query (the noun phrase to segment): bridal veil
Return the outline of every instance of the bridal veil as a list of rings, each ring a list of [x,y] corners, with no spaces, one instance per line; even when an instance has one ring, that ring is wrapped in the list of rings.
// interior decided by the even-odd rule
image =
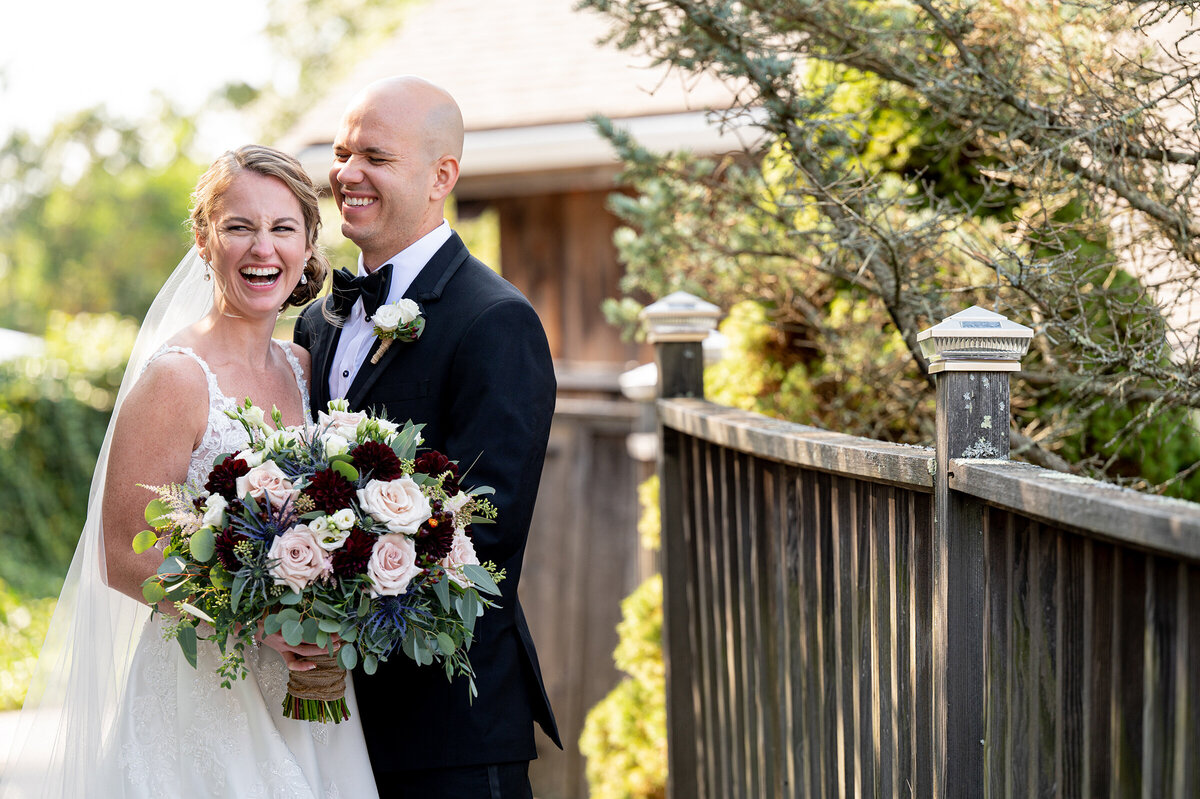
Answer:
[[[106,737],[115,718],[137,640],[151,609],[106,586],[101,514],[109,449],[115,423],[128,393],[150,357],[177,332],[203,318],[213,305],[212,284],[205,280],[207,268],[193,247],[166,281],[149,310],[139,332],[122,380],[92,480],[86,520],[55,610],[19,720],[0,785],[1,799],[76,799],[87,796],[89,783],[100,772]]]

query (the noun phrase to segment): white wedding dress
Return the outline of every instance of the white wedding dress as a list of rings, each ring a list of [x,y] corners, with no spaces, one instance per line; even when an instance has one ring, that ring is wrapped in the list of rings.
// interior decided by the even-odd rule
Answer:
[[[162,637],[163,617],[158,614],[146,623],[135,651],[112,734],[105,746],[104,773],[96,782],[93,796],[108,799],[218,799],[373,799],[377,793],[361,729],[351,679],[347,679],[347,702],[352,718],[337,725],[291,720],[281,714],[288,672],[279,654],[265,646],[247,653],[248,676],[225,689],[216,674],[220,656],[213,642],[200,642],[196,669],[184,659],[177,641]],[[217,455],[241,450],[248,442],[244,429],[224,413],[237,402],[223,394],[210,367],[190,349],[163,346],[150,360],[166,352],[182,352],[195,360],[207,375],[209,395],[208,425],[200,447],[193,452],[188,472],[189,484],[202,485]],[[291,363],[308,418],[308,394],[300,364],[286,343],[277,342]]]

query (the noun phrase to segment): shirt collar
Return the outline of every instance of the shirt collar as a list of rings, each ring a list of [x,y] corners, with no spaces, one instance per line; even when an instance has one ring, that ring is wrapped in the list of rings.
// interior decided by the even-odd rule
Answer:
[[[440,225],[386,261],[392,264],[392,271],[388,295],[384,304],[392,304],[400,300],[421,270],[432,257],[451,237],[452,230],[448,222],[444,218]],[[358,259],[358,275],[362,276],[367,274],[360,252]],[[362,308],[360,303],[356,308]]]

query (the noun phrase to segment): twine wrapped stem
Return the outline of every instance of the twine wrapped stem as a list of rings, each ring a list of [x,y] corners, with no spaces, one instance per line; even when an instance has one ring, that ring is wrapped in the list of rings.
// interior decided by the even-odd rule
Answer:
[[[283,703],[284,717],[307,721],[340,723],[350,717],[345,698],[346,671],[339,666],[335,657],[324,653],[301,658],[303,662],[313,663],[315,667],[307,671],[290,671],[286,696]]]

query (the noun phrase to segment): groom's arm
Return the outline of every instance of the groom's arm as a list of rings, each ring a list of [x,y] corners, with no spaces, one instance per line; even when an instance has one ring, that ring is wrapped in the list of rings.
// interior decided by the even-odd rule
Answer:
[[[555,402],[556,384],[549,347],[541,322],[529,303],[514,298],[492,305],[475,320],[457,348],[449,378],[447,455],[459,461],[461,470],[471,469],[463,481],[466,486],[488,485],[496,490],[490,498],[498,510],[498,522],[473,526],[473,537],[479,560],[491,560],[501,565],[525,545],[538,489]]]

